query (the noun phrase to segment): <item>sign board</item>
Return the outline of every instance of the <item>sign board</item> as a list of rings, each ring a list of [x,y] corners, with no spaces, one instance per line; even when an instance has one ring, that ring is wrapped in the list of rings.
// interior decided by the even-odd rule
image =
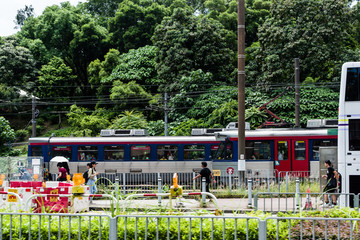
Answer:
[[[234,169],[232,167],[228,167],[227,169],[227,173],[231,175],[234,173]]]
[[[50,197],[50,202],[57,202],[58,200],[58,198],[56,197]],[[59,193],[58,189],[53,189],[55,190],[51,190],[50,193],[51,194],[59,194]]]
[[[221,170],[213,170],[213,176],[221,176]]]
[[[238,171],[245,171],[246,169],[246,167],[245,160],[238,160]]]
[[[11,202],[17,202],[17,197],[13,195],[8,195],[8,200],[6,201]],[[18,193],[17,189],[8,189],[8,192],[12,192],[17,194]]]
[[[280,164],[280,163],[277,159],[275,162],[275,166],[279,166]]]

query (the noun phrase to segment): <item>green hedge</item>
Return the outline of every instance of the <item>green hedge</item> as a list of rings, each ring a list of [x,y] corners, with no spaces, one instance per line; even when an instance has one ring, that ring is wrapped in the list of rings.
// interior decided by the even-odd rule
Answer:
[[[245,219],[219,218],[192,218],[190,227],[190,217],[174,218],[163,215],[159,218],[148,216],[139,217],[138,219],[130,215],[126,217],[118,217],[118,224],[117,239],[124,239],[126,230],[126,239],[135,239],[135,233],[138,239],[144,239],[146,233],[148,239],[155,239],[157,235],[161,239],[167,239],[168,234],[171,239],[178,239],[178,233],[181,239],[188,239],[191,231],[191,239],[200,239],[201,234],[203,239],[210,239],[212,233],[214,239],[223,239],[223,231],[226,239],[234,239],[235,229],[236,224],[237,239],[245,239],[247,227],[249,232],[248,239],[258,239],[258,235],[259,219]],[[101,233],[101,239],[109,239],[109,217],[105,214],[100,220],[100,216],[88,216],[84,214],[70,218],[66,216],[57,216],[21,215],[9,215],[3,214],[1,218],[2,227],[1,232],[2,234],[1,239],[10,239],[10,234],[13,239],[28,239],[29,233],[29,225],[31,220],[31,239],[48,239],[50,225],[50,235],[51,239],[58,239],[59,231],[62,239],[69,239],[69,228],[70,230],[70,239],[92,239],[99,239]],[[313,239],[313,228],[315,228],[315,239],[324,239],[326,226],[327,228],[327,239],[337,239],[338,235],[338,222],[337,218],[355,218],[360,220],[360,212],[346,208],[340,209],[337,208],[324,211],[316,211],[302,212],[297,214],[287,213],[280,213],[276,216],[284,218],[279,220],[275,219],[267,219],[267,239],[276,239],[277,235],[281,239],[289,239],[289,224],[291,224],[291,238],[298,240],[302,234],[303,239]],[[359,227],[359,221],[340,221],[340,239],[349,239],[351,231],[353,239],[360,239]],[[258,211],[250,213],[248,217],[257,217],[263,220],[273,216]],[[318,217],[330,219],[327,222],[322,220],[316,221],[305,219],[308,217],[314,218]],[[302,219],[288,221],[287,217],[303,218]]]

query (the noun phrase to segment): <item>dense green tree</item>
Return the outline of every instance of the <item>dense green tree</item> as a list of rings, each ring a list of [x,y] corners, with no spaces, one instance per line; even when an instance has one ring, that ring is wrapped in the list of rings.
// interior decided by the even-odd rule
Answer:
[[[0,155],[4,155],[10,151],[8,146],[4,145],[4,144],[8,144],[9,142],[13,142],[15,139],[15,132],[10,126],[10,125],[9,121],[4,118],[5,117],[0,116]]]
[[[96,16],[105,17],[112,17],[114,16],[116,11],[118,8],[119,3],[123,1],[124,0],[88,0],[85,4],[85,8],[92,14]]]
[[[333,90],[325,87],[321,87],[310,84],[305,84],[301,86],[300,93],[300,120],[301,126],[305,127],[308,119],[337,119],[338,114],[338,110],[339,92]],[[294,91],[290,91],[279,100],[275,101],[269,105],[268,109],[287,122],[295,123],[295,112],[294,95]]]
[[[34,40],[39,39],[46,48],[49,55],[62,58],[68,66],[72,67],[73,74],[77,76],[76,83],[84,95],[91,95],[91,89],[87,87],[88,83],[87,68],[89,63],[97,58],[101,58],[108,50],[105,40],[107,36],[107,30],[103,27],[97,24],[92,16],[88,14],[84,14],[81,7],[73,7],[67,1],[60,6],[54,5],[45,9],[42,15],[36,18],[32,18],[26,21],[21,31],[21,37]]]
[[[141,86],[134,81],[131,81],[127,83],[124,83],[118,80],[114,82],[113,87],[111,90],[111,93],[110,98],[116,106],[116,109],[123,108],[127,107],[127,109],[133,109],[139,107],[144,107],[152,98],[151,94],[147,93]]]
[[[146,119],[142,113],[133,111],[125,111],[112,121],[114,122],[113,123],[110,128],[113,129],[146,129],[148,125]]]
[[[172,17],[166,17],[156,29],[153,39],[154,45],[159,48],[159,52],[157,60],[157,68],[159,76],[165,83],[166,88],[172,90],[178,90],[180,85],[180,80],[183,75],[187,75],[192,71],[200,69],[204,72],[208,72],[212,73],[215,81],[227,81],[230,73],[234,67],[233,62],[234,54],[227,45],[225,37],[227,32],[219,22],[202,16],[194,16],[191,13],[181,9],[175,9]]]
[[[214,86],[209,89],[204,93],[201,94],[198,98],[194,99],[194,103],[188,111],[187,110],[186,116],[190,118],[198,119],[202,119],[205,121],[207,121],[210,115],[214,110],[219,108],[222,103],[237,99],[237,87],[225,86]]]
[[[4,38],[4,43],[0,45],[0,75],[1,83],[5,84],[9,87],[17,86],[26,89],[26,85],[34,80],[36,75],[35,61],[30,51],[26,48],[19,45],[17,40],[14,37]]]
[[[104,77],[101,79],[101,83],[108,84],[118,80],[125,82],[135,81],[144,87],[144,89],[149,90],[152,92],[156,92],[159,84],[161,83],[157,76],[156,67],[156,63],[155,59],[158,52],[157,47],[151,46],[147,46],[136,49],[132,49],[127,53],[122,54],[119,58],[116,66],[108,77]]]
[[[31,4],[30,6],[25,5],[24,9],[21,9],[17,10],[17,14],[15,18],[14,22],[16,25],[15,29],[16,28],[21,28],[24,24],[25,20],[29,18],[34,16],[34,9]]]
[[[79,107],[73,104],[70,108],[70,112],[67,114],[68,118],[68,122],[72,128],[74,130],[80,132],[80,133],[84,131],[88,135],[94,136],[98,136],[100,133],[101,129],[107,129],[110,124],[110,123],[107,118],[107,117],[104,113],[103,109],[98,109],[94,111],[89,110],[85,108]],[[87,114],[90,113],[91,112],[91,114]]]
[[[164,136],[165,134],[165,122],[162,120],[158,120],[156,121],[150,121],[149,120],[147,129],[148,129],[149,136]]]
[[[170,119],[177,119],[181,116],[184,115],[189,118],[186,113],[191,109],[194,109],[194,105],[198,97],[208,88],[213,85],[213,77],[211,73],[205,73],[201,70],[194,71],[190,73],[190,76],[183,76],[179,82],[179,86],[180,92],[171,97],[170,102],[170,108],[173,109],[169,115]]]
[[[53,57],[49,63],[45,65],[43,65],[39,74],[39,78],[37,82],[37,96],[41,98],[49,98],[53,101],[61,101],[68,100],[72,96],[76,94],[78,86],[75,84],[76,76],[72,74],[72,69],[68,66],[65,63],[61,58],[57,57]],[[62,98],[58,98],[59,96],[60,91]]]
[[[327,0],[280,0],[274,2],[272,7],[270,16],[260,28],[258,35],[260,43],[258,51],[254,51],[255,56],[259,68],[255,70],[257,74],[249,74],[258,85],[280,83],[293,81],[294,63],[294,58],[300,58],[302,79],[308,77],[317,78],[321,81],[331,80],[333,76],[332,69],[340,62],[349,38],[351,17],[351,13],[348,0],[341,0],[337,1]]]
[[[181,122],[178,121],[170,123],[169,131],[169,135],[174,136],[190,136],[193,128],[207,128],[210,126],[201,119],[188,119],[184,118]]]
[[[109,19],[109,25],[110,41],[113,47],[116,48],[122,52],[126,52],[131,49],[135,49],[141,47],[151,44],[151,38],[155,29],[156,25],[162,21],[163,17],[169,15],[170,11],[164,6],[152,1],[148,0],[130,1],[132,0],[123,0],[120,4],[114,18]]]

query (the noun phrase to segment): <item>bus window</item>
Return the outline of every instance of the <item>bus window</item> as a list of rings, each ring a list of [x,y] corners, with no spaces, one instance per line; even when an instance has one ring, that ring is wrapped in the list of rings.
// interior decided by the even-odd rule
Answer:
[[[98,150],[97,146],[79,146],[78,149],[78,160],[81,161],[96,161],[98,157]]]
[[[105,146],[104,149],[104,156],[105,160],[124,160],[124,146]]]
[[[178,151],[178,147],[175,145],[158,145],[157,148],[157,160],[177,160]]]
[[[360,69],[358,68],[348,68],[347,73],[346,82],[346,86],[345,101],[360,101],[360,94],[359,96],[360,89],[360,85],[359,76],[360,78],[359,71]]]
[[[211,148],[211,159],[214,160],[228,160],[232,159],[233,153],[233,151],[232,142],[228,141],[229,142],[223,142],[219,145],[212,145]]]
[[[252,160],[267,160],[271,159],[271,152],[270,141],[246,141],[245,144],[245,159]]]
[[[360,119],[349,119],[349,151],[360,151]]]
[[[56,147],[52,147],[52,158],[56,156],[62,156],[69,160],[71,159],[72,154],[72,150],[71,146],[54,146]]]
[[[184,160],[204,160],[205,158],[205,146],[203,145],[185,145],[184,148]]]
[[[135,146],[131,146],[131,160],[150,160],[150,146],[146,145],[133,145]]]
[[[31,156],[43,156],[42,151],[42,147],[40,146],[32,146],[31,149]]]

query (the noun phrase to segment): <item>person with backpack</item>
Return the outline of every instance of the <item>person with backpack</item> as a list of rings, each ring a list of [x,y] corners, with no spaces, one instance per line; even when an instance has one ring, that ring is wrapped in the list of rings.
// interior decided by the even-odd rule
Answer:
[[[89,178],[86,184],[90,186],[90,194],[96,194],[97,190],[96,186],[96,182],[98,173],[96,171],[95,167],[97,163],[94,161],[90,163],[90,167],[91,166],[88,171],[88,176]],[[90,202],[92,202],[92,198],[90,198]]]
[[[336,205],[337,203],[337,197],[335,194],[330,194],[332,193],[336,193],[338,188],[338,181],[337,183],[338,176],[337,172],[334,169],[330,160],[326,160],[324,164],[327,169],[327,173],[326,175],[322,175],[322,177],[327,179],[327,181],[323,191],[324,193],[324,198],[325,206],[330,206],[328,193],[330,195],[331,195],[332,201],[332,205]]]
[[[91,163],[87,163],[86,168],[87,166],[87,170],[83,173],[83,178],[85,179],[85,183],[86,185],[89,179],[88,172],[91,167]]]

